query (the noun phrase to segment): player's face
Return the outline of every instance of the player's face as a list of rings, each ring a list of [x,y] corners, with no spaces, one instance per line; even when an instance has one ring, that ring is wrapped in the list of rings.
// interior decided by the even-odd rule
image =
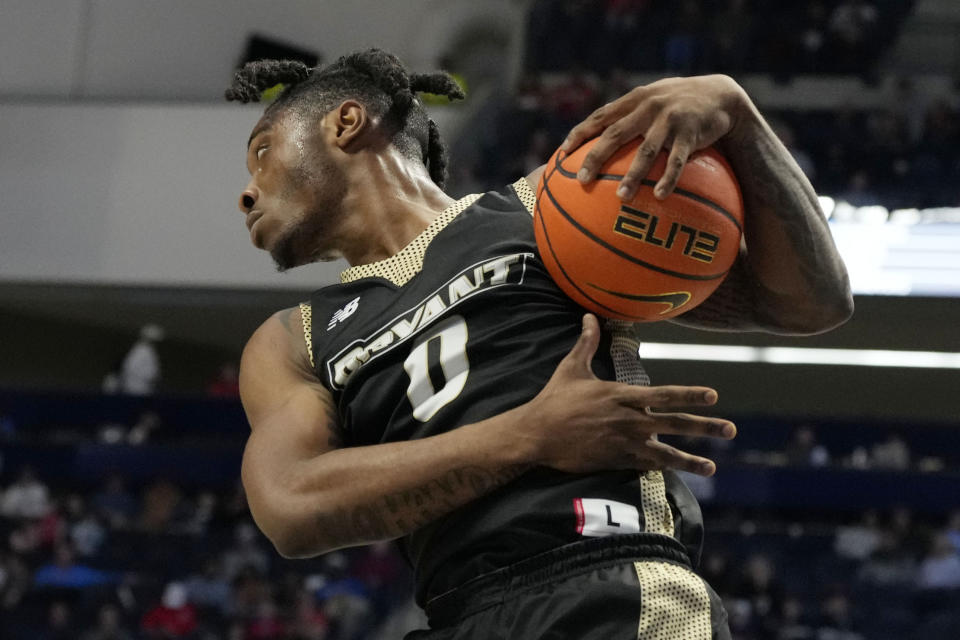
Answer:
[[[300,117],[295,111],[264,116],[256,126],[249,144],[246,161],[251,178],[240,196],[239,207],[245,216],[253,246],[269,251],[280,271],[311,262],[339,257],[331,245],[333,229],[338,220],[345,189],[342,173],[324,143],[318,121]]]

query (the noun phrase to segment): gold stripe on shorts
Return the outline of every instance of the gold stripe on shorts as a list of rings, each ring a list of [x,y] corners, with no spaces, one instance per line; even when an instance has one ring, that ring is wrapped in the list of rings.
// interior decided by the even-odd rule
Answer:
[[[649,533],[656,533],[674,537],[674,521],[672,512],[666,496],[666,489],[662,471],[646,471],[641,477],[641,497],[644,520],[644,530]]]
[[[710,601],[705,584],[696,574],[684,567],[670,563],[657,561],[637,561],[634,565],[640,583],[641,593],[641,614],[638,627],[637,640],[712,640],[712,631],[710,613]]]

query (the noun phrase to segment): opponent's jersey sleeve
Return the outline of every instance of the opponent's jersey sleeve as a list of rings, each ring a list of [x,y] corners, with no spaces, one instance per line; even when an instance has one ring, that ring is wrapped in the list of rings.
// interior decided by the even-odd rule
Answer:
[[[358,446],[428,437],[489,418],[530,400],[540,391],[579,337],[583,311],[553,283],[538,255],[530,214],[534,194],[524,180],[511,187],[458,201],[403,250],[387,260],[346,270],[338,284],[317,291],[310,300],[310,337],[315,373],[331,391],[338,405],[346,445]],[[646,532],[681,538],[695,552],[700,544],[699,509],[679,479],[656,471],[642,474],[628,471],[578,475],[543,468],[532,470],[515,481],[414,532],[402,544],[417,572],[417,595],[420,602],[466,580],[550,548],[595,536]],[[634,384],[650,383],[639,359],[636,326],[608,320],[593,367],[597,377]]]

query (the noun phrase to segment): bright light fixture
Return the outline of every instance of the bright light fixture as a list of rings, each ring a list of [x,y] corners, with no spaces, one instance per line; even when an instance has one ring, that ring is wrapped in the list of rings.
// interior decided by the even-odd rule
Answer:
[[[952,352],[808,348],[782,347],[759,347],[724,345],[684,344],[643,342],[640,348],[641,358],[656,360],[685,360],[731,362],[749,362],[783,364],[801,364],[914,368],[960,369],[960,353]]]

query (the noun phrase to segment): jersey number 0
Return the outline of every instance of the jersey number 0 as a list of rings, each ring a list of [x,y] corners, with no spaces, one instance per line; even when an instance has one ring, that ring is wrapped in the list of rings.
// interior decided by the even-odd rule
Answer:
[[[428,421],[444,406],[454,400],[464,388],[469,371],[469,363],[466,352],[468,334],[466,322],[460,315],[454,315],[437,324],[431,332],[417,339],[404,363],[404,368],[410,379],[407,395],[412,406],[414,418],[422,422]],[[436,364],[442,372],[442,381],[437,370]],[[435,373],[431,377],[431,367]]]

